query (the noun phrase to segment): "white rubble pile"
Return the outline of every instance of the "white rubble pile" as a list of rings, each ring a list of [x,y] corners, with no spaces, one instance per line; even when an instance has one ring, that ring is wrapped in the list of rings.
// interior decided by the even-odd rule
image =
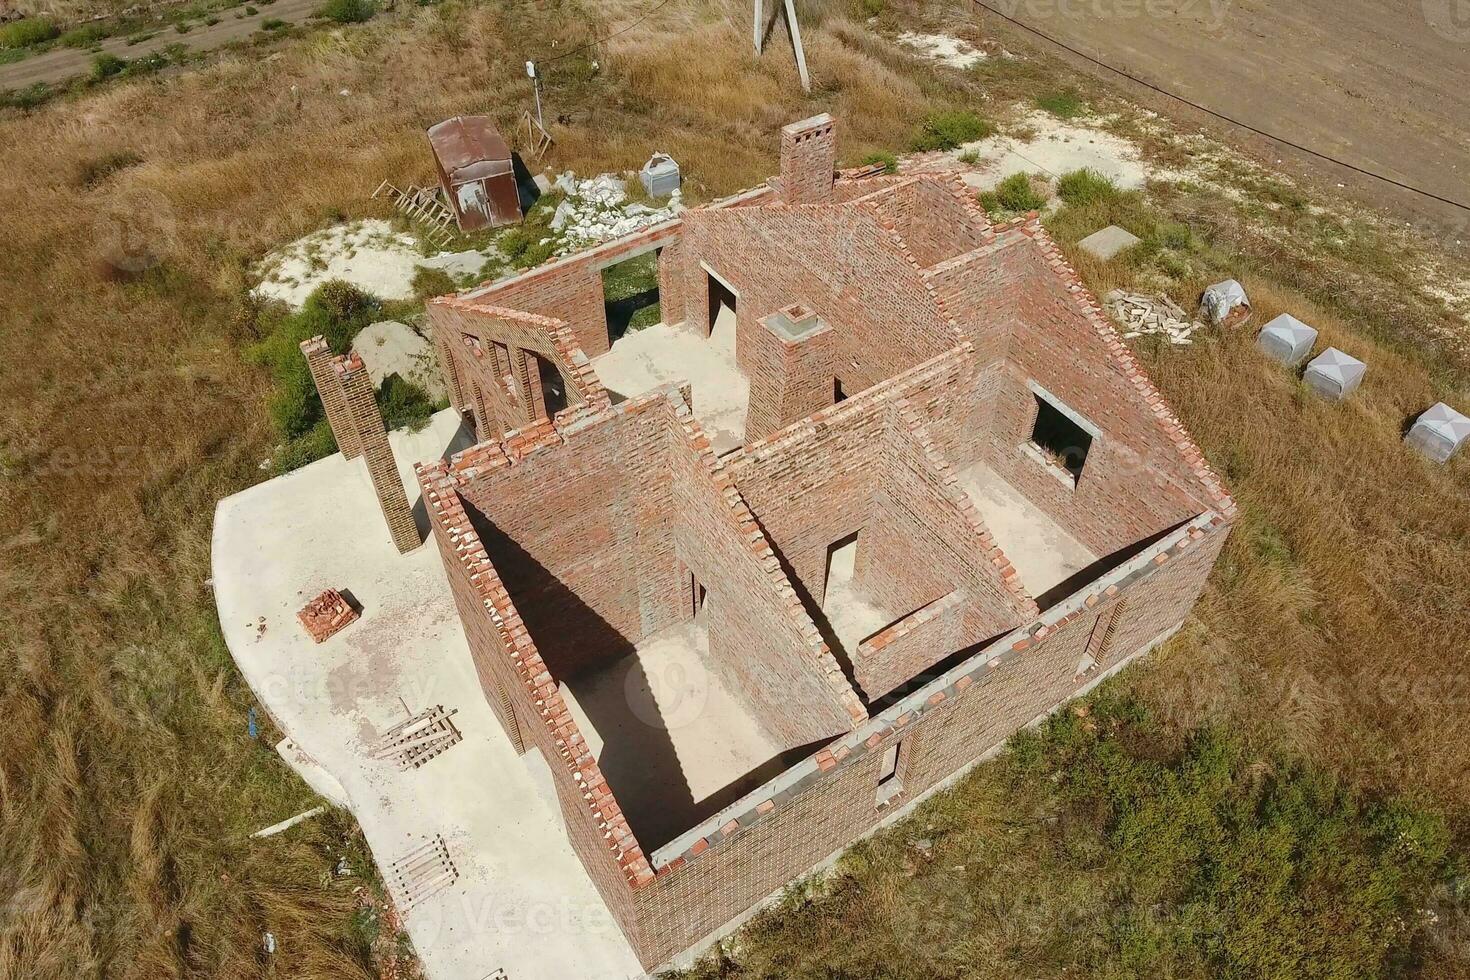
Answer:
[[[555,254],[565,255],[673,218],[680,207],[680,192],[676,189],[662,208],[628,201],[624,179],[616,174],[606,174],[579,180],[569,171],[558,177],[551,186],[567,195],[556,209],[550,226],[556,233]]]
[[[1147,334],[1166,335],[1172,345],[1188,345],[1192,343],[1191,335],[1205,324],[1191,318],[1179,305],[1165,295],[1147,296],[1115,289],[1103,296],[1103,304],[1113,318],[1125,328],[1124,339],[1131,339]]]

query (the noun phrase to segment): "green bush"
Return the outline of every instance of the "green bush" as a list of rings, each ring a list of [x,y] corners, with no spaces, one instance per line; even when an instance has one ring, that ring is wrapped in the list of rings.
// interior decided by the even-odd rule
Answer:
[[[19,90],[7,90],[0,94],[0,105],[28,110],[36,107],[47,101],[54,93],[48,84],[44,82],[38,82]]]
[[[260,25],[262,30],[269,31],[278,31],[288,27],[287,21],[277,18],[266,18]]]
[[[264,338],[246,353],[250,360],[269,369],[275,381],[275,390],[268,405],[271,421],[279,436],[287,442],[308,437],[322,417],[321,405],[299,344],[310,337],[322,335],[335,353],[347,353],[354,336],[381,314],[381,304],[377,299],[340,280],[334,280],[323,284],[309,296],[300,311],[287,315],[268,310],[258,317],[258,328]]]
[[[993,191],[985,192],[980,195],[981,202],[987,211],[993,213],[1009,212],[1020,213],[1040,210],[1047,203],[1033,188],[1030,175],[1023,173],[1015,173],[1001,181]]]
[[[416,266],[411,281],[411,287],[416,298],[424,300],[456,292],[456,284],[452,276],[443,270],[424,266]]]
[[[1069,89],[1037,97],[1035,101],[1038,107],[1059,118],[1066,119],[1074,118],[1083,114],[1085,110],[1085,105],[1080,97],[1074,90]]]
[[[886,5],[885,0],[859,0],[858,6],[864,18],[876,17],[882,14]]]
[[[995,127],[989,122],[967,110],[939,110],[929,114],[913,140],[912,147],[917,151],[944,150],[954,149],[968,142],[984,138],[995,132]]]
[[[69,30],[60,36],[59,43],[65,46],[77,48],[90,48],[111,35],[111,30],[107,27],[100,24],[92,24],[77,27]]]
[[[426,424],[436,409],[436,405],[423,388],[394,373],[385,377],[377,393],[377,399],[386,427],[390,430],[406,427],[416,431]]]
[[[863,165],[883,164],[885,174],[895,174],[898,170],[898,162],[894,153],[886,151],[877,151],[867,155],[862,161]]]
[[[99,81],[121,73],[126,68],[128,63],[124,59],[109,53],[105,53],[95,56],[92,63],[91,76],[94,80]]]
[[[1066,204],[1080,207],[1116,198],[1121,193],[1112,179],[1092,169],[1080,169],[1062,175],[1057,182],[1057,194]]]
[[[376,11],[376,7],[372,0],[328,0],[317,12],[317,16],[325,18],[340,24],[358,23],[366,21],[372,17]]]
[[[0,26],[0,49],[8,49],[29,47],[55,39],[60,35],[60,30],[55,24],[48,20],[40,18],[24,18]]]

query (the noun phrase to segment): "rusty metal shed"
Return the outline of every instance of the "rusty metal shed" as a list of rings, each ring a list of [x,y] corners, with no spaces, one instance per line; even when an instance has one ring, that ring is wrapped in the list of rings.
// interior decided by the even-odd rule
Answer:
[[[457,116],[434,125],[427,132],[441,184],[461,230],[471,231],[520,221],[522,216],[511,153],[507,144],[487,116]]]

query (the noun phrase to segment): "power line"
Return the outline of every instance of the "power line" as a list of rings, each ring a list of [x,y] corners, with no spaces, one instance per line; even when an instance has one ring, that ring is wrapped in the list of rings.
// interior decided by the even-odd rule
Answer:
[[[622,28],[603,37],[586,42],[577,47],[554,56],[536,60],[537,64],[551,63],[571,57],[597,45],[605,42],[631,30],[645,21],[659,10],[668,5],[673,0],[660,0],[634,21]]]
[[[975,5],[1032,34],[1075,55],[1090,63],[1129,80],[1150,90],[1213,117],[1311,156],[1435,201],[1470,213],[1470,204],[1449,198],[1340,159],[1262,129],[1224,113],[1207,107],[1118,68],[1016,19],[980,0],[971,0]]]

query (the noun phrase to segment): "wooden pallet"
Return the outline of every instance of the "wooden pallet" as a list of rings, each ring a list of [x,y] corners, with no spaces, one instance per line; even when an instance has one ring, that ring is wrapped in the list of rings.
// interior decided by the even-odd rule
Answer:
[[[451,886],[460,875],[452,860],[442,835],[436,834],[389,865],[388,877],[397,895],[399,911],[405,913],[421,902]]]
[[[402,771],[418,768],[460,742],[463,736],[451,720],[457,709],[447,710],[441,705],[420,713],[390,728],[379,737],[372,750],[373,758],[394,761]]]

